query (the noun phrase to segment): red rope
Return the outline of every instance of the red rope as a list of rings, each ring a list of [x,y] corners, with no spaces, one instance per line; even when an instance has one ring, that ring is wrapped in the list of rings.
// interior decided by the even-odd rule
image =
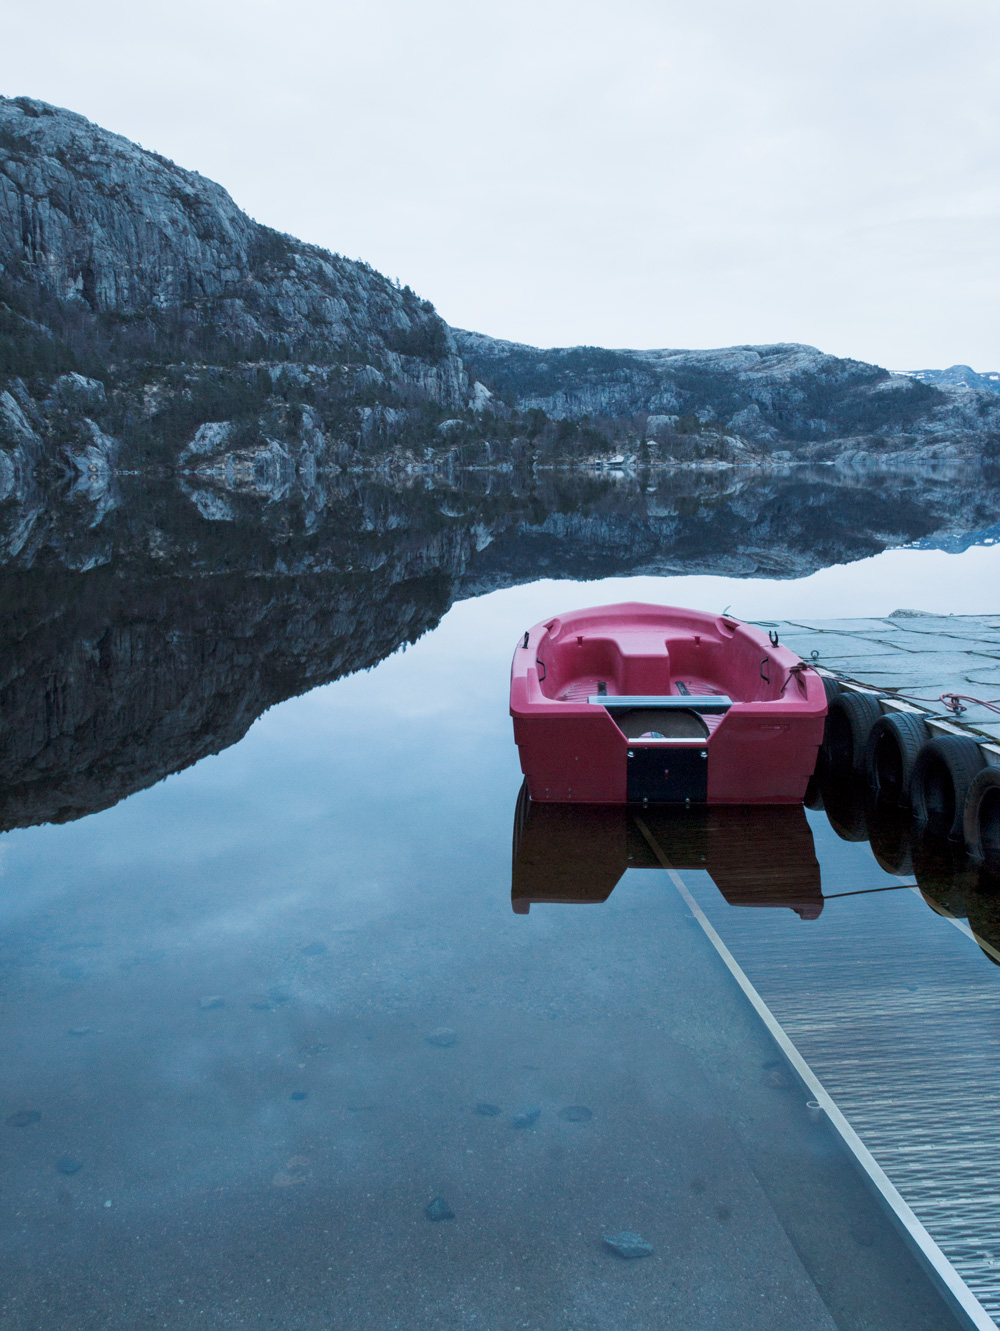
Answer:
[[[892,697],[914,702],[929,703],[943,703],[946,708],[955,715],[960,715],[968,709],[964,704],[972,704],[983,707],[1000,715],[1000,698],[987,700],[968,695],[947,692],[932,698],[909,695],[894,691],[888,691]],[[867,690],[871,686],[845,675],[836,675],[836,679],[859,685]]]
[[[930,703],[943,703],[947,709],[956,715],[964,713],[968,709],[964,704],[969,703],[984,707],[1000,715],[1000,698],[985,700],[973,696],[953,693],[943,693],[935,698],[928,698],[893,692],[893,697],[915,702]]]
[[[937,701],[943,702],[947,708],[955,714],[960,714],[968,709],[962,704],[970,703],[984,707],[1000,715],[1000,698],[985,700],[968,695],[949,693],[943,693]]]

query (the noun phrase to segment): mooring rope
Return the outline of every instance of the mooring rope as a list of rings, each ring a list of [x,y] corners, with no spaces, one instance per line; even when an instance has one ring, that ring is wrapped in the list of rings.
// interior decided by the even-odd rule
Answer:
[[[1000,715],[1000,697],[988,700],[969,695],[947,692],[932,698],[906,694],[895,690],[883,690],[887,695],[907,701],[929,704],[942,703],[952,714],[959,715],[968,710],[966,704],[981,706]],[[850,683],[867,690],[871,689],[872,685],[835,671],[829,671],[839,682]]]

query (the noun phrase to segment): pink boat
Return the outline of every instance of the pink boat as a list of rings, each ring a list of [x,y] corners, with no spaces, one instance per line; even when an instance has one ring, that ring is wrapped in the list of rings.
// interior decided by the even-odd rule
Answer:
[[[525,633],[514,654],[509,705],[522,767],[532,801],[557,803],[792,804],[802,801],[823,736],[827,700],[821,678],[772,636],[730,617],[637,602],[571,612],[544,621]]]

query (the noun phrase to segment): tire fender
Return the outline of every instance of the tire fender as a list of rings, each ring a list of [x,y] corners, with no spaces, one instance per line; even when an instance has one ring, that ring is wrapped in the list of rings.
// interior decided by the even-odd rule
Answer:
[[[915,761],[911,784],[911,803],[914,819],[934,832],[954,840],[963,838],[965,805],[974,777],[986,764],[976,740],[966,736],[949,735],[929,740],[921,748]]]
[[[882,714],[878,699],[874,694],[841,691],[829,703],[823,743],[823,750],[830,770],[864,772],[867,753],[868,739],[873,726]]]
[[[927,727],[923,718],[913,713],[889,712],[876,719],[870,733],[866,756],[869,778],[877,799],[902,805],[910,804],[910,786],[916,759],[921,748],[929,738]]]
[[[991,875],[1000,877],[1000,766],[989,765],[981,768],[972,779],[966,799],[963,816],[963,830],[966,847],[971,857],[983,865]]]

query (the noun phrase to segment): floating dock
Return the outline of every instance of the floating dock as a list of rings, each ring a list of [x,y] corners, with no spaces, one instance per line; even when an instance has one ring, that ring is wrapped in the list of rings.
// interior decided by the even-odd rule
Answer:
[[[952,712],[940,699],[942,694],[964,695],[986,700],[1000,698],[1000,614],[979,616],[935,615],[902,609],[880,619],[754,621],[760,626],[777,631],[781,642],[822,671],[854,681],[854,686],[880,693],[883,710],[921,710],[933,735],[972,734],[980,743],[988,762],[1000,765],[1000,713],[967,701],[963,713]]]

